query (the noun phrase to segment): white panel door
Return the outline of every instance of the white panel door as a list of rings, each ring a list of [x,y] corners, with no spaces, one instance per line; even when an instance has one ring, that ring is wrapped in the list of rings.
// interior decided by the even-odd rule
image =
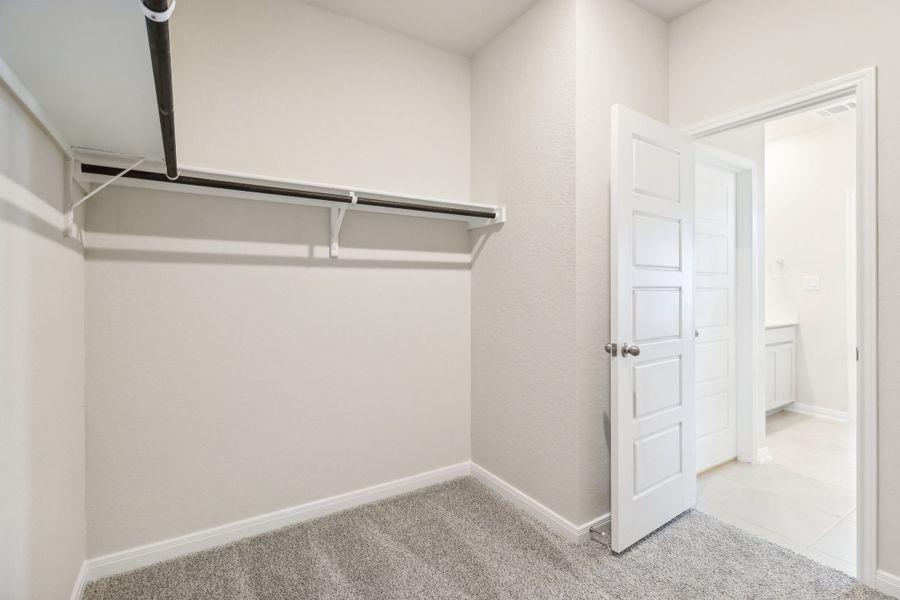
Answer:
[[[683,133],[626,108],[615,105],[612,114],[613,131],[611,201],[611,342],[608,347],[612,362],[611,416],[612,420],[612,549],[619,553],[693,505],[696,493],[693,322],[694,159],[692,141]]]
[[[695,310],[695,372],[697,467],[698,473],[737,457],[736,398],[736,208],[735,204],[737,181],[735,173],[717,166],[702,164],[698,158],[695,181],[695,252],[694,256]]]

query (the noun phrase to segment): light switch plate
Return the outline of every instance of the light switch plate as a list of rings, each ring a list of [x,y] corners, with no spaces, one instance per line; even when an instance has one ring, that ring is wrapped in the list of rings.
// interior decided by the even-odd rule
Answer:
[[[820,290],[820,277],[815,275],[811,276],[802,276],[802,289],[806,291],[816,291]]]

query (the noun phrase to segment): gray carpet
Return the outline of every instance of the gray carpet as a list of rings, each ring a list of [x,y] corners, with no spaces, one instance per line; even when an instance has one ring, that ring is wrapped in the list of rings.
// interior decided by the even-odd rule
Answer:
[[[83,600],[167,600],[408,599],[702,599],[765,599],[886,598],[843,574],[693,510],[685,514],[620,556],[613,555],[603,544],[570,545],[471,478],[461,479],[121,575],[93,582],[87,587]]]

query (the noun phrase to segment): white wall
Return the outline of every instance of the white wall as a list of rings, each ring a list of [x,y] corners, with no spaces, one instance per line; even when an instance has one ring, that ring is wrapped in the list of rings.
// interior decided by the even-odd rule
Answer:
[[[543,0],[474,57],[473,70],[473,198],[508,205],[510,219],[501,232],[489,238],[473,266],[473,330],[472,459],[578,525],[609,511],[609,369],[602,347],[609,337],[609,193],[610,106],[620,101],[664,121],[666,117],[666,23],[624,0]]]
[[[83,258],[79,244],[62,239],[64,188],[64,161],[56,146],[4,90],[0,89],[0,338],[0,597],[4,600],[38,600],[69,597],[85,556]]]
[[[576,515],[575,280],[575,0],[542,0],[474,57],[472,84],[472,196],[484,202],[506,204],[510,221],[485,241],[481,235],[473,235],[477,253],[472,271],[472,460],[566,517]]]
[[[90,202],[87,218],[88,555],[94,557],[468,460],[470,444],[470,273],[467,229],[459,222],[359,213],[347,214],[341,234],[341,260],[327,260],[328,211],[321,209],[112,188]],[[469,191],[469,62],[465,59],[290,0],[267,0],[261,3],[186,2],[173,24],[175,86],[181,160],[194,165],[465,200]]]
[[[311,6],[297,0],[194,0],[180,4],[172,25],[172,43],[176,116],[180,158],[183,164],[459,200],[469,199],[469,152],[470,68],[468,59]]]
[[[895,574],[900,573],[900,440],[893,434],[900,426],[900,373],[893,367],[900,359],[900,275],[891,267],[900,261],[900,248],[895,233],[900,227],[900,206],[891,200],[900,194],[900,171],[890,166],[900,164],[900,111],[893,109],[900,94],[900,41],[896,34],[896,25],[900,20],[900,4],[892,0],[754,0],[713,0],[673,22],[670,28],[670,121],[676,125],[688,125],[875,64],[878,70],[879,231],[879,484],[879,568]]]
[[[836,123],[767,141],[766,150],[765,264],[769,266],[782,259],[787,270],[783,276],[768,275],[766,282],[766,310],[799,312],[796,372],[796,400],[801,403],[843,412],[848,412],[847,381],[848,376],[847,331],[847,191],[855,187],[855,128],[852,119],[845,118]],[[819,291],[803,291],[801,281],[805,275],[820,276]]]

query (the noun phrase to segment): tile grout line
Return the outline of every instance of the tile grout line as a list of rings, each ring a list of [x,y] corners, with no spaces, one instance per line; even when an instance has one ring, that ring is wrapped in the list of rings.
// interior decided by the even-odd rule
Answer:
[[[793,507],[815,512],[830,518],[835,518],[840,521],[846,518],[856,509],[855,498],[853,507],[846,514],[842,513],[835,514],[817,507],[811,506],[809,504],[801,502],[789,495],[783,495],[768,488],[761,487],[757,490],[763,494],[781,501]],[[733,482],[743,484],[739,479],[728,479]],[[834,486],[830,484],[825,484],[846,491],[838,486]],[[787,472],[791,475],[795,474]],[[811,481],[815,481],[808,478]]]
[[[856,508],[854,505],[854,508],[849,511],[837,520],[834,524],[829,527],[821,534],[812,541],[809,545],[804,548],[802,552],[809,550],[820,540],[831,531],[836,528],[839,524],[845,520],[851,515]],[[816,549],[817,551],[842,561],[848,562],[843,559],[821,550]],[[855,565],[855,563],[847,563]]]
[[[756,528],[763,530],[790,542],[796,542],[801,549],[805,549],[800,541],[787,536],[779,532],[762,525],[760,525],[744,517],[735,514],[726,510],[720,510],[718,514],[723,514],[727,515],[732,519],[736,520]],[[724,522],[758,537],[762,537],[748,530],[741,526],[731,523],[722,517],[711,513],[706,513]],[[767,538],[763,538],[770,542],[775,544],[783,548],[794,551],[793,549],[771,539]],[[716,507],[715,503],[709,503],[711,506]],[[701,509],[697,509],[702,512],[706,512]],[[803,552],[798,550],[797,553]]]

